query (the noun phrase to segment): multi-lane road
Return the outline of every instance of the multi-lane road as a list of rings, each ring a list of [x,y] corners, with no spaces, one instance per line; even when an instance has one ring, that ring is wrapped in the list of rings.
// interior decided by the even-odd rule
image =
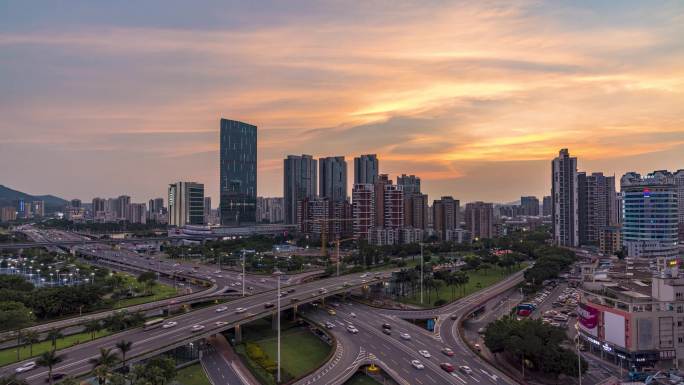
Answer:
[[[518,273],[501,282],[444,307],[424,310],[393,310],[374,308],[355,303],[342,303],[334,317],[320,310],[309,315],[318,322],[332,322],[336,326],[331,330],[338,342],[330,360],[313,374],[299,381],[298,384],[341,384],[354,373],[359,366],[375,362],[400,383],[421,385],[450,383],[462,385],[479,383],[510,384],[516,383],[480,359],[461,338],[458,328],[461,319],[479,305],[520,282],[523,273]],[[271,305],[276,303],[279,293],[274,289],[278,278],[247,275],[243,278],[238,272],[220,270],[215,266],[195,265],[162,258],[145,256],[124,248],[117,251],[106,245],[83,245],[79,251],[102,262],[158,272],[169,277],[179,276],[185,279],[204,280],[212,283],[212,288],[191,295],[204,297],[227,291],[241,291],[244,286],[246,295],[226,304],[217,305],[167,319],[174,322],[173,326],[148,330],[137,328],[63,350],[64,360],[52,371],[72,375],[84,374],[92,370],[88,360],[99,355],[99,347],[112,348],[117,341],[123,339],[135,342],[133,348],[127,355],[134,360],[152,356],[169,349],[201,339],[275,313]],[[371,275],[349,275],[302,283],[307,278],[319,272],[314,272],[281,280],[284,291],[292,290],[280,299],[283,309],[293,307],[369,285],[377,284],[389,278],[390,271]],[[432,318],[437,320],[436,331],[432,333],[401,319]],[[36,368],[19,376],[31,383],[42,383],[48,374],[45,368]],[[224,360],[219,362],[221,357],[213,353],[202,362],[216,361],[213,376],[230,375]],[[63,232],[52,232],[43,236],[47,239],[56,238],[71,240],[79,235]],[[0,368],[0,375],[12,374],[23,362]],[[447,372],[440,367],[440,363],[449,363],[455,367],[455,372]],[[385,322],[393,326],[389,335],[380,328]],[[43,325],[41,328],[64,327],[60,322]],[[359,330],[355,335],[346,330],[350,323]],[[453,350],[454,356],[448,356],[440,350],[447,347]],[[417,368],[412,365],[413,360],[419,360],[423,368]],[[405,332],[412,337],[406,340],[398,336]],[[420,350],[427,350],[432,357],[425,358]],[[83,321],[84,317],[73,319],[67,322]],[[465,365],[471,370],[459,369]]]

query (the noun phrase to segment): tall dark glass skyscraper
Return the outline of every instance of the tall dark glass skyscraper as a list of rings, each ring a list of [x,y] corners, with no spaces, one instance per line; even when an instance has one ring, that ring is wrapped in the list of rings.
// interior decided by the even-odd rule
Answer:
[[[257,130],[256,126],[233,120],[221,119],[220,126],[220,211],[221,225],[230,226],[247,226],[256,224],[257,168]]]

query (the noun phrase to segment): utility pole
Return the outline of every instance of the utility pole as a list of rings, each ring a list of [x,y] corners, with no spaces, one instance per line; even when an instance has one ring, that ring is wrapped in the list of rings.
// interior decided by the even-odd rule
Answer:
[[[280,298],[280,293],[281,289],[280,282],[281,281],[280,277],[282,273],[277,269],[273,274],[277,281],[277,289],[276,293],[277,299],[277,311],[275,316],[277,317],[277,377],[276,382],[279,383],[281,382],[281,338],[280,311],[281,305]]]

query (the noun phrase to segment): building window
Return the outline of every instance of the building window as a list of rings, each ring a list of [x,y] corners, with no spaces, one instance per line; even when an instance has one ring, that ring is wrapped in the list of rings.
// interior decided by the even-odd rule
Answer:
[[[684,337],[678,337],[678,341],[680,344],[684,343]]]

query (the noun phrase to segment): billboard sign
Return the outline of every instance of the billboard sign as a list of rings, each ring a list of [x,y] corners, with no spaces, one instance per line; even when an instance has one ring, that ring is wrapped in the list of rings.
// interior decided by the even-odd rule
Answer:
[[[582,327],[588,330],[592,330],[596,328],[598,324],[599,316],[599,310],[585,304],[581,303],[577,306],[578,321]]]

